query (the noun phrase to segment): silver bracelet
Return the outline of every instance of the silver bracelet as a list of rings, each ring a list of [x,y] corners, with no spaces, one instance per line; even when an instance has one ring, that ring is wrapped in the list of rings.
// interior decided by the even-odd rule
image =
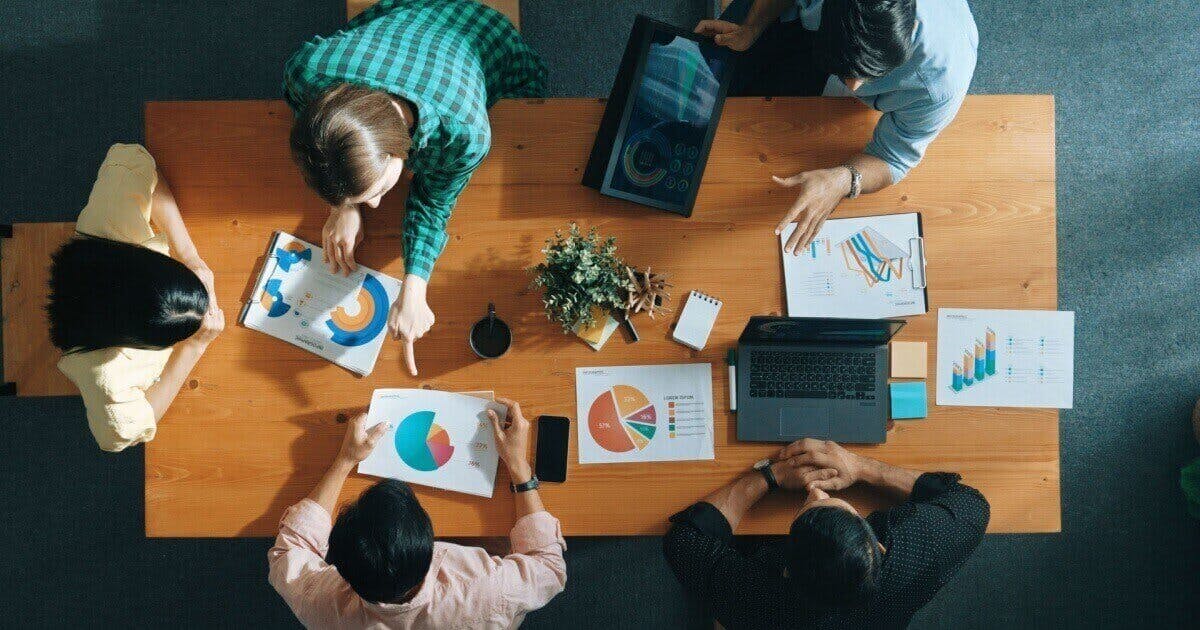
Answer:
[[[852,165],[847,164],[843,167],[847,168],[850,173],[851,178],[850,189],[845,198],[853,199],[858,197],[861,191],[861,174],[859,170]]]

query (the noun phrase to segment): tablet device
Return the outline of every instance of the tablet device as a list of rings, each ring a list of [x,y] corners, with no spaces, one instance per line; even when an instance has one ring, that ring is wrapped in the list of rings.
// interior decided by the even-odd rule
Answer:
[[[604,194],[690,216],[729,84],[732,57],[729,50],[716,45],[709,39],[639,14],[628,42],[582,182]]]

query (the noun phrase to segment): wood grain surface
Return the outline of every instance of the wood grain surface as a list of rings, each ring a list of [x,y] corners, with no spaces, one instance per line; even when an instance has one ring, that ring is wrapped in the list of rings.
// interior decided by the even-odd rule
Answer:
[[[17,396],[78,395],[78,390],[56,367],[61,354],[50,343],[45,308],[51,255],[74,234],[74,223],[14,224],[12,239],[0,239],[0,281],[2,288],[3,336],[3,380],[17,384]]]
[[[509,18],[518,29],[520,28],[520,21],[519,0],[479,0],[484,4],[489,6],[499,11]],[[375,4],[379,0],[346,0],[347,20],[351,19],[367,8]]]
[[[283,509],[308,493],[335,452],[343,431],[335,417],[363,408],[377,387],[422,387],[455,391],[486,389],[520,400],[528,413],[575,416],[574,369],[579,366],[705,362],[714,364],[715,461],[579,466],[573,422],[568,483],[544,486],[544,499],[570,535],[656,534],[665,530],[666,517],[740,474],[778,445],[736,442],[723,359],[750,315],[783,311],[782,276],[774,225],[793,196],[770,183],[768,176],[836,163],[865,143],[877,114],[848,99],[729,99],[691,220],[604,197],[577,184],[604,105],[595,99],[502,102],[492,110],[493,150],[461,198],[448,227],[450,242],[434,273],[428,297],[438,323],[417,348],[420,377],[406,375],[398,343],[386,342],[374,374],[362,379],[294,346],[231,323],[194,370],[146,451],[146,533],[151,536],[272,536]],[[898,338],[930,343],[929,419],[897,422],[885,444],[855,450],[905,467],[958,471],[992,503],[992,532],[1048,532],[1060,530],[1058,415],[1054,410],[936,407],[932,383],[937,307],[1056,308],[1054,100],[1047,96],[970,96],[956,119],[905,181],[879,193],[843,203],[835,216],[921,211],[927,237],[930,314],[912,318]],[[291,113],[281,101],[151,102],[146,108],[147,144],[173,187],[197,246],[215,272],[219,300],[231,314],[246,296],[270,234],[278,228],[317,242],[327,209],[304,185],[288,157],[286,139]],[[627,263],[670,273],[677,299],[694,287],[726,301],[706,349],[698,353],[669,340],[672,318],[636,318],[643,340],[630,346],[617,334],[599,354],[547,322],[525,269],[539,261],[543,240],[572,220],[616,236]],[[513,521],[505,473],[499,473],[495,498],[485,499],[425,488],[417,490],[440,536],[504,535]],[[358,261],[400,277],[403,191],[396,191],[378,209],[365,211],[367,236]],[[39,335],[31,320],[9,321],[12,273],[38,277],[33,260],[10,272],[9,259],[45,256],[19,232],[4,247],[6,369],[17,356],[31,384],[53,363],[33,350],[10,352],[15,334]],[[483,315],[490,300],[514,330],[513,350],[498,360],[478,361],[467,346],[468,327]],[[742,522],[739,533],[783,533],[794,514],[796,496],[771,496]],[[374,480],[354,475],[342,495],[348,501]],[[876,504],[865,492],[848,497],[868,510]]]

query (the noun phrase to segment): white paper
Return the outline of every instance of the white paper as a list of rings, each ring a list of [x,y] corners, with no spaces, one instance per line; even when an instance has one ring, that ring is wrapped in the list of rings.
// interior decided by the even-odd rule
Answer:
[[[275,241],[250,302],[243,312],[242,321],[245,326],[278,338],[310,351],[354,372],[365,375],[372,372],[386,335],[387,312],[400,293],[401,281],[361,265],[347,277],[331,273],[322,261],[323,249],[280,231]]]
[[[937,365],[937,404],[952,406],[983,406],[1072,408],[1073,402],[1074,313],[1056,311],[943,309],[938,314]]]
[[[712,376],[710,363],[649,366],[590,367],[576,369],[577,416],[579,420],[579,460],[581,464],[600,463],[700,460],[714,459]]]
[[[498,458],[493,430],[485,411],[490,408],[503,418],[508,409],[501,404],[470,395],[419,389],[380,389],[374,391],[366,425],[371,428],[380,422],[389,422],[392,426],[370,455],[359,464],[358,473],[399,479],[407,482],[487,497],[493,495]]]
[[[918,213],[827,220],[808,248],[798,255],[783,253],[788,315],[794,317],[866,318],[872,319],[923,314],[927,309],[924,290],[913,286],[913,265],[921,265],[922,261],[910,259],[910,240],[919,236]],[[797,227],[793,222],[781,234],[780,251]]]

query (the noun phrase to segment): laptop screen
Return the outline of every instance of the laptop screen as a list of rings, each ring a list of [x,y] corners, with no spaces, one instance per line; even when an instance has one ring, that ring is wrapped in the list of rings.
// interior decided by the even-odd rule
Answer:
[[[904,325],[904,320],[871,320],[773,317],[752,317],[746,327],[741,338],[741,342],[793,342],[883,344],[890,340]]]
[[[724,97],[724,87],[730,71],[730,51],[671,27],[648,20],[640,20],[648,30],[643,46],[640,70],[635,76],[625,121],[610,157],[607,180],[602,192],[676,211],[689,212],[702,175]]]

